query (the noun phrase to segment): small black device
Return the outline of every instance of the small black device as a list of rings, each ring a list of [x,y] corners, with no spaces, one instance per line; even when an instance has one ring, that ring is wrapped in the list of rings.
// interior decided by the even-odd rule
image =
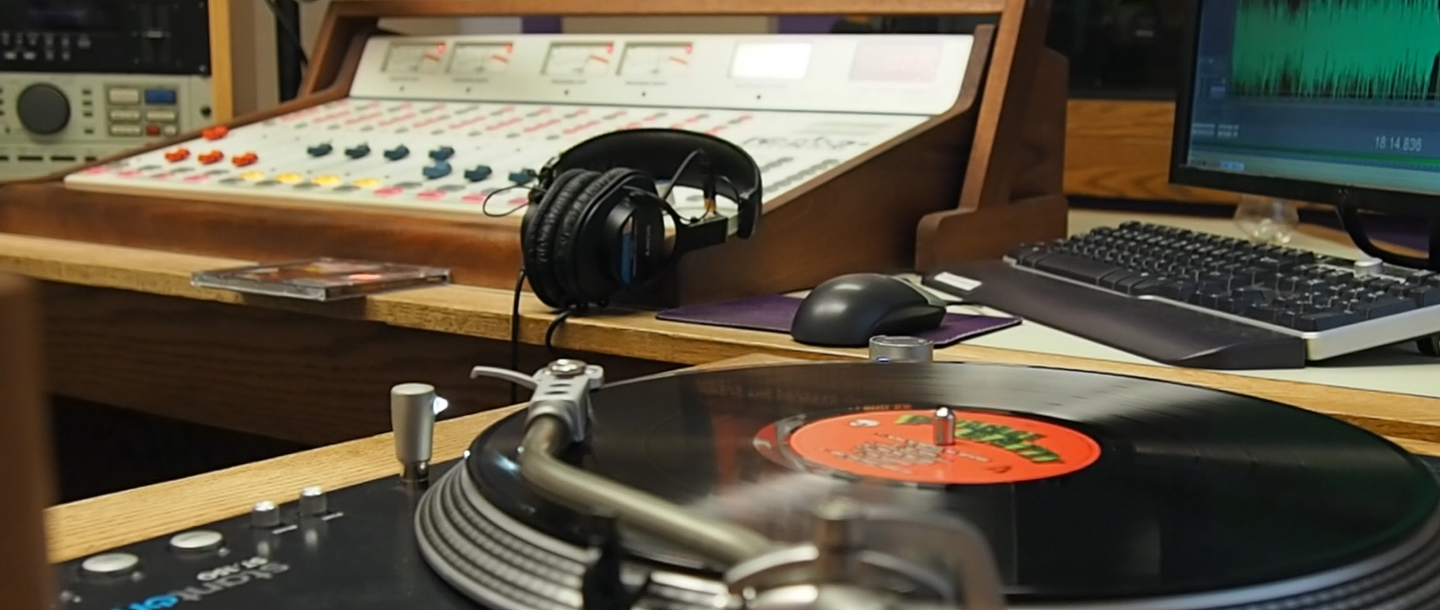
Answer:
[[[1440,49],[1435,40],[1440,27],[1440,4],[1410,0],[1380,0],[1373,2],[1287,2],[1280,0],[1198,0],[1192,15],[1186,69],[1177,101],[1170,179],[1171,183],[1334,205],[1354,243],[1367,254],[1393,264],[1440,270],[1440,122]],[[1427,217],[1431,226],[1429,260],[1386,251],[1370,241],[1361,223],[1363,210]]]
[[[733,143],[707,134],[671,129],[633,129],[599,135],[570,148],[541,170],[521,226],[524,271],[537,297],[552,308],[573,310],[606,305],[616,295],[657,278],[685,252],[726,242],[731,220],[714,213],[714,200],[721,193],[738,205],[735,236],[746,240],[754,233],[760,212],[762,194],[761,171],[751,156]],[[657,187],[657,182],[669,180],[664,192],[677,186],[702,189],[708,208],[703,218],[681,219]],[[675,220],[674,245],[666,247],[665,215]]]
[[[791,336],[798,342],[811,345],[834,347],[865,347],[872,336],[894,334],[904,335],[938,328],[946,315],[945,307],[931,302],[919,289],[900,279],[877,273],[857,273],[839,276],[817,286],[804,299],[792,323]]]

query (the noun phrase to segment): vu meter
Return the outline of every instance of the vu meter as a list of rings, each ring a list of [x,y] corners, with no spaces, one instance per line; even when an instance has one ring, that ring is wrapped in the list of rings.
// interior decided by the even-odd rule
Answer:
[[[490,74],[502,72],[508,67],[514,44],[464,44],[456,47],[450,73],[455,74]]]
[[[586,76],[608,74],[611,70],[611,61],[614,45],[610,43],[577,43],[573,44],[555,44],[550,49],[544,65],[544,74],[552,76]]]
[[[631,77],[685,76],[688,72],[693,49],[691,44],[633,44],[626,46],[620,69],[621,76]]]
[[[430,74],[439,72],[446,49],[444,44],[429,44],[394,45],[385,59],[384,73],[417,73]]]

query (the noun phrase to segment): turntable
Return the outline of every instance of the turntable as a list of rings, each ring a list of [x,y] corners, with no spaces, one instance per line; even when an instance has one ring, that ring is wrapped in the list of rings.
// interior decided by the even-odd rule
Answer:
[[[1440,602],[1440,487],[1427,464],[1380,437],[1324,415],[1249,397],[1154,381],[1062,370],[928,361],[894,356],[875,362],[820,362],[682,372],[606,385],[603,370],[578,361],[558,360],[532,376],[479,366],[474,374],[500,377],[534,389],[530,403],[482,432],[459,461],[430,465],[430,430],[442,401],[427,384],[397,385],[391,397],[399,475],[331,492],[307,488],[294,503],[259,503],[249,515],[58,565],[63,607],[77,609],[224,608],[395,608],[525,610],[880,608],[1048,608],[1185,609],[1433,608]]]

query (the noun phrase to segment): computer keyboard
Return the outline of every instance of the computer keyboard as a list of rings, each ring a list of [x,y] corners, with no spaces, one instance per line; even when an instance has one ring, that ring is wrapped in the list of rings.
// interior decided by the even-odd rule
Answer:
[[[1220,369],[1300,368],[1311,362],[1381,346],[1440,334],[1440,274],[1321,255],[1301,249],[1251,243],[1243,240],[1160,225],[1130,222],[1047,243],[1018,246],[1001,261],[959,263],[924,278],[928,287],[1167,364]]]

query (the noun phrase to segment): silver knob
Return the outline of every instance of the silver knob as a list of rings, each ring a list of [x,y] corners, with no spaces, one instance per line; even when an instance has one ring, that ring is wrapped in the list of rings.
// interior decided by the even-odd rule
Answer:
[[[879,362],[929,362],[933,361],[934,344],[928,340],[916,337],[894,336],[885,336],[881,335],[870,338],[869,355],[871,360]]]
[[[135,572],[139,565],[139,557],[130,553],[116,552],[96,555],[86,559],[81,563],[81,569],[85,574],[93,576],[113,577],[124,576]]]
[[[169,544],[173,550],[188,552],[207,552],[217,550],[223,546],[224,540],[223,534],[210,530],[193,530],[195,531],[184,532],[171,537]]]
[[[315,486],[311,486],[303,489],[300,493],[298,504],[299,504],[299,512],[302,517],[317,517],[326,515],[328,512],[328,501],[327,496],[321,487]]]
[[[433,431],[435,420],[435,405],[437,397],[433,386],[419,383],[407,383],[394,386],[391,391],[391,415],[396,455],[402,466],[402,477],[409,482],[428,478],[428,468],[433,452]]]
[[[1380,274],[1382,270],[1383,264],[1381,260],[1373,258],[1369,258],[1355,261],[1353,268],[1355,276],[1371,276]]]
[[[548,365],[549,372],[557,377],[566,378],[574,377],[584,373],[586,369],[586,364],[582,361],[571,359],[559,359]]]
[[[252,526],[256,528],[272,528],[280,526],[280,514],[278,506],[273,502],[266,500],[255,504],[251,512],[251,516]]]

